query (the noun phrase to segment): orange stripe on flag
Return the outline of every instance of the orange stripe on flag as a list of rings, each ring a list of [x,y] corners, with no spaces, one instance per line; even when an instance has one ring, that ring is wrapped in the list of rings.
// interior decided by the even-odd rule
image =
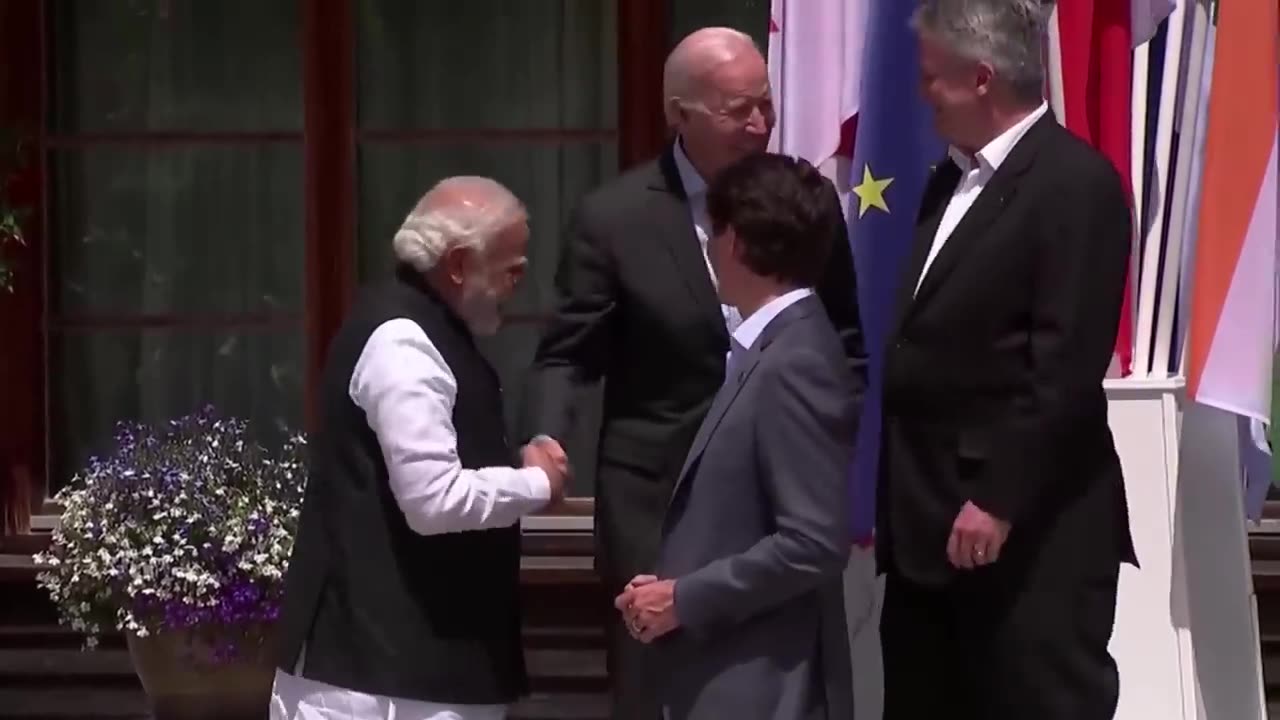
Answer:
[[[1278,99],[1278,29],[1280,25],[1280,7],[1276,0],[1232,0],[1220,4],[1206,136],[1202,194],[1189,334],[1188,395],[1195,398],[1255,207],[1277,131]]]

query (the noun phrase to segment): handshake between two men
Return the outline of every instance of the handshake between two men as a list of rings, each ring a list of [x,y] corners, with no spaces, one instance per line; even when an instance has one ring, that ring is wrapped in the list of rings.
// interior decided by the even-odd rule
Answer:
[[[554,507],[564,499],[567,483],[573,474],[565,451],[558,441],[546,435],[538,435],[521,449],[521,460],[525,468],[537,467],[546,474],[550,488],[550,496],[547,507]]]

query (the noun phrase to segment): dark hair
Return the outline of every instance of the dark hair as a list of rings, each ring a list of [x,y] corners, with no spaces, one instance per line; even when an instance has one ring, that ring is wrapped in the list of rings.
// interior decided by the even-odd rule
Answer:
[[[725,168],[710,185],[707,195],[707,210],[716,235],[731,226],[742,245],[740,261],[755,274],[798,286],[815,286],[826,266],[841,210],[838,199],[831,184],[807,161],[773,153],[749,155]]]

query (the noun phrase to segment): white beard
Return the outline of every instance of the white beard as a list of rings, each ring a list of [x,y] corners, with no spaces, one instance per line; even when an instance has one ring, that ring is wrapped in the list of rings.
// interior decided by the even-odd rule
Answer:
[[[472,276],[463,283],[458,313],[474,335],[487,336],[495,334],[500,328],[502,319],[500,303],[496,291],[479,276]]]

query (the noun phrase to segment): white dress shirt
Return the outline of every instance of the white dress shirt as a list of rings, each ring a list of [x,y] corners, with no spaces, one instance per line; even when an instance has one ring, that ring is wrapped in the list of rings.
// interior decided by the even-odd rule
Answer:
[[[458,455],[456,430],[451,420],[457,393],[456,379],[441,354],[417,323],[400,317],[381,324],[369,337],[350,379],[348,393],[354,403],[362,409],[381,446],[392,492],[412,531],[425,535],[511,526],[524,515],[544,507],[550,497],[550,481],[541,469],[504,467],[464,468]],[[453,705],[371,695],[333,686],[277,670],[270,711],[271,720],[500,720],[506,716],[506,705]]]
[[[954,147],[948,148],[949,156],[961,171],[961,178],[942,216],[925,263],[917,280],[916,292],[944,244],[956,228],[1001,164],[1005,161],[1013,148],[1035,122],[1039,120],[1048,110],[1047,104],[1042,102],[1038,108],[992,140],[972,157]]]
[[[795,303],[814,294],[812,288],[799,288],[788,292],[771,300],[744,319],[731,336],[735,344],[743,350],[748,350],[754,345],[759,336],[772,320],[786,308]]]
[[[731,347],[727,361],[727,367],[733,367],[743,354],[753,346],[763,331],[773,319],[790,305],[814,294],[811,288],[800,288],[788,292],[770,301],[745,318],[731,335]],[[730,374],[726,371],[726,380]]]
[[[689,160],[682,147],[682,140],[678,139],[674,145],[674,157],[679,176],[687,197],[691,214],[691,218],[713,286],[718,286],[718,282],[710,260],[708,246],[712,231],[711,221],[707,213],[706,198],[707,184]],[[736,308],[722,303],[721,307],[727,330],[732,334],[742,319]]]

